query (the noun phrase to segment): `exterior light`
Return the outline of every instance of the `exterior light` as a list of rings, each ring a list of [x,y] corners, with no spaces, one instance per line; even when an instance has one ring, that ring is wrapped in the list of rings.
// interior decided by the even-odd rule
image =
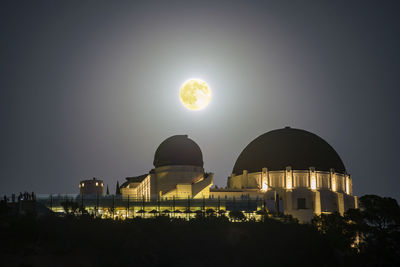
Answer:
[[[293,185],[292,182],[292,177],[289,173],[286,178],[286,188],[290,190],[290,188],[291,190]]]
[[[316,181],[314,176],[314,179],[311,179],[311,189],[314,190],[316,189]]]
[[[261,190],[265,192],[266,191],[268,190],[268,170],[267,168],[263,168],[262,170],[261,179]]]
[[[315,173],[312,172],[311,174],[310,181],[310,185],[312,190],[316,190],[316,178]]]
[[[288,178],[287,181],[287,189],[292,189],[292,182],[290,178]]]
[[[334,169],[330,169],[331,183],[331,187],[332,191],[335,191],[333,192],[337,191],[337,182],[336,175],[334,171]]]
[[[310,187],[312,190],[316,190],[317,188],[317,182],[315,170],[314,166],[309,168],[310,172]]]
[[[98,182],[96,182],[96,186],[98,186]]]
[[[336,191],[336,177],[332,177],[332,191]]]
[[[82,187],[84,187],[84,185],[86,184],[82,183]]]
[[[263,191],[267,191],[268,190],[268,186],[267,183],[263,183],[262,188]]]
[[[293,175],[291,167],[289,166],[290,167],[286,167],[287,173],[285,176],[286,176],[286,189],[291,190],[293,187]]]

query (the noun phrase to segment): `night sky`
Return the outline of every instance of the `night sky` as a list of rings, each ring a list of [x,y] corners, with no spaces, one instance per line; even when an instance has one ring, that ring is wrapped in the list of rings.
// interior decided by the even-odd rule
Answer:
[[[336,149],[352,177],[355,195],[375,194],[400,198],[399,188],[400,144],[399,106],[400,72],[400,1],[226,1],[180,1],[0,1],[0,120],[1,124],[0,171],[0,195],[28,190],[40,193],[78,193],[78,181],[94,177],[102,178],[114,193],[116,181],[123,182],[125,177],[143,174],[151,170],[155,150],[164,139],[174,134],[188,134],[202,149],[205,169],[215,173],[215,185],[224,186],[238,156],[248,143],[265,132],[287,126],[308,130],[322,137]],[[179,87],[186,80],[193,77],[205,80],[212,89],[213,97],[208,107],[200,111],[189,111],[182,106],[179,99]]]

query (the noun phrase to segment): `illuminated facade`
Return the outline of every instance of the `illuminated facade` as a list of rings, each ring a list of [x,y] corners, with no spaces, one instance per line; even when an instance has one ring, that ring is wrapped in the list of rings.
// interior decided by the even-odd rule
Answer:
[[[121,185],[121,193],[123,197],[134,199],[143,199],[147,200],[154,199],[164,199],[173,198],[180,199],[189,198],[193,199],[204,198],[209,198],[210,188],[213,183],[213,173],[205,173],[203,167],[203,160],[202,153],[198,145],[186,135],[175,135],[163,141],[156,151],[153,164],[155,168],[148,173],[137,177],[127,177],[126,182]]]
[[[231,175],[228,179],[227,189],[216,192],[211,191],[211,195],[226,196],[232,196],[232,190],[237,195],[241,194],[251,198],[260,197],[260,193],[264,198],[271,199],[278,195],[284,204],[284,213],[291,215],[303,222],[311,220],[313,216],[323,213],[338,212],[343,215],[348,208],[357,208],[357,198],[352,193],[352,177],[347,173],[344,165],[336,151],[323,139],[307,131],[287,127],[263,134],[251,142],[242,152],[236,162]]]
[[[343,215],[348,208],[357,208],[357,197],[353,196],[352,187],[352,178],[346,171],[344,164],[336,152],[328,143],[318,136],[303,130],[288,127],[265,133],[254,140],[242,151],[235,164],[231,175],[228,179],[226,188],[214,188],[210,189],[213,184],[213,173],[204,173],[202,152],[197,144],[185,135],[178,135],[168,138],[160,144],[156,151],[154,158],[154,168],[149,173],[139,176],[126,178],[126,182],[121,185],[121,191],[123,199],[140,200],[148,202],[159,200],[207,199],[209,201],[231,200],[235,203],[248,199],[252,203],[257,203],[255,209],[282,210],[278,207],[267,208],[266,202],[282,202],[284,214],[289,214],[303,222],[309,222],[315,214],[338,212]]]

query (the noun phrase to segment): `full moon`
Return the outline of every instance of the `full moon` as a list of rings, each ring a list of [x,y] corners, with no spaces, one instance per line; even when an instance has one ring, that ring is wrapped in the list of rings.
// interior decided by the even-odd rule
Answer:
[[[190,79],[183,84],[180,89],[180,99],[183,105],[190,110],[200,110],[206,107],[209,103],[211,99],[211,89],[205,81],[198,79]]]

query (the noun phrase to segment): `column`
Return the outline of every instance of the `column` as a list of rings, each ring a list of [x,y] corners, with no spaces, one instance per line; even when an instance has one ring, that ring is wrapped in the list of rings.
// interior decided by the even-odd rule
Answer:
[[[320,192],[316,190],[314,193],[314,213],[319,216],[320,214],[321,216],[321,201]]]
[[[330,174],[331,186],[331,190],[335,192],[337,191],[337,186],[336,175],[334,171],[334,169],[330,169]]]
[[[284,195],[284,214],[291,214],[292,208],[293,210],[292,203],[293,203],[292,198],[292,191],[286,191]]]
[[[337,198],[338,208],[338,212],[341,213],[339,214],[343,216],[344,214],[344,197],[342,193],[337,193]]]
[[[268,170],[267,168],[263,168],[262,170],[261,179],[261,187],[262,191],[267,191],[268,189],[269,184],[268,183]]]
[[[286,179],[286,189],[291,190],[293,187],[293,175],[292,170],[290,166],[286,167],[285,175]]]
[[[316,190],[317,186],[316,175],[315,169],[314,167],[310,167],[309,169],[310,179],[310,187],[312,190]]]
[[[247,188],[248,186],[248,172],[247,170],[243,170],[242,179],[241,187],[239,188]]]

